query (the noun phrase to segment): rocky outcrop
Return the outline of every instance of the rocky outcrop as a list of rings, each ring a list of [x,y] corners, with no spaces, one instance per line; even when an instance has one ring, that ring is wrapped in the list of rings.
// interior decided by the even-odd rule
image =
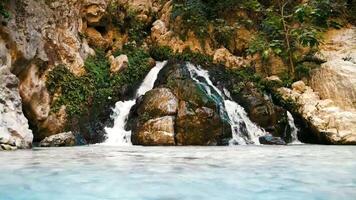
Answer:
[[[171,62],[161,71],[155,84],[156,88],[146,93],[143,97],[138,99],[136,105],[131,111],[129,119],[132,132],[132,140],[133,144],[144,145],[220,145],[227,144],[231,136],[231,128],[227,121],[221,115],[224,111],[220,110],[218,102],[215,102],[190,76],[186,64],[182,63]]]
[[[311,87],[305,86],[303,82],[300,82],[293,84],[293,89],[283,88],[278,89],[284,100],[294,102],[297,106],[298,110],[297,111],[312,127],[314,131],[309,134],[314,134],[318,139],[317,143],[338,144],[356,144],[356,112],[352,110],[345,110],[337,106],[337,105],[332,99],[321,99],[319,95]]]
[[[282,138],[285,142],[291,142],[290,128],[288,124],[287,115],[287,111],[281,107],[274,105],[272,100],[266,95],[262,93],[255,87],[253,83],[249,82],[243,85],[243,89],[237,94],[233,95],[234,100],[236,100],[240,105],[244,107],[249,117],[252,121],[258,125],[263,128],[273,136]]]
[[[244,66],[246,64],[244,58],[235,56],[229,52],[226,48],[219,48],[221,49],[217,49],[214,54],[213,59],[215,63],[221,63],[230,68],[240,68]]]
[[[19,91],[22,98],[25,115],[28,117],[35,131],[35,139],[38,141],[50,135],[62,132],[66,123],[67,119],[65,108],[64,106],[56,113],[51,113],[51,104],[54,97],[49,94],[46,87],[47,73],[56,65],[63,64],[73,73],[78,76],[85,74],[84,65],[84,61],[88,55],[94,54],[94,51],[88,45],[87,40],[92,38],[83,37],[85,30],[94,26],[104,16],[108,1],[102,0],[92,0],[78,1],[74,0],[56,1],[43,1],[25,0],[5,5],[11,14],[11,18],[3,20],[0,30],[0,43],[7,47],[4,51],[0,52],[2,56],[9,55],[8,63],[12,72],[19,77],[20,81]]]
[[[111,55],[109,58],[110,66],[110,72],[113,73],[118,73],[122,71],[128,67],[128,57],[126,55],[122,55],[115,57]]]
[[[292,89],[284,88],[278,89],[284,100],[295,104],[296,113],[300,114],[303,122],[309,129],[308,133],[313,136],[306,135],[302,137],[315,137],[313,142],[328,144],[356,144],[356,51],[356,27],[348,27],[337,30],[330,30],[325,33],[325,39],[323,43],[320,47],[320,51],[317,55],[317,60],[323,60],[324,62],[320,67],[312,70],[308,79],[303,80],[309,84],[308,87],[303,81],[299,81],[292,84]]]
[[[71,132],[64,132],[66,133],[62,133],[50,136],[43,139],[39,144],[40,147],[58,147],[69,146],[73,146],[76,144],[76,140],[75,135]]]
[[[32,141],[33,137],[32,132],[29,128],[28,122],[22,112],[22,107],[21,98],[18,91],[18,84],[19,82],[16,76],[12,74],[6,65],[0,65],[0,149],[13,150],[19,148],[30,148],[32,145]]]
[[[324,44],[320,48],[320,52],[319,57],[326,61],[321,67],[312,71],[310,79],[310,85],[319,95],[323,99],[332,99],[336,105],[343,109],[349,110],[356,109],[356,27],[352,27],[350,28],[344,28],[340,30],[331,30],[325,33],[325,39]]]

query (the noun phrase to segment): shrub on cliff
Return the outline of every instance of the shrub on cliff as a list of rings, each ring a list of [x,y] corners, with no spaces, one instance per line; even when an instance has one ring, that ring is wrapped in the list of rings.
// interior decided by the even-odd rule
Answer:
[[[96,55],[88,58],[85,62],[85,66],[86,74],[82,76],[74,76],[66,66],[60,65],[56,66],[48,75],[47,83],[47,87],[52,96],[58,93],[58,97],[54,98],[52,105],[52,111],[57,112],[62,105],[65,105],[67,114],[71,117],[76,116],[80,116],[88,112],[89,108],[93,108],[100,112],[100,108],[111,104],[120,99],[120,89],[125,86],[130,86],[137,85],[144,77],[149,70],[149,54],[137,47],[136,49],[126,50],[120,53],[116,52],[118,54],[124,53],[128,55],[129,59],[129,64],[127,69],[121,73],[112,75],[110,73],[110,66],[104,51],[98,50],[96,51]],[[94,111],[93,114],[97,114]]]
[[[8,2],[8,0],[4,0],[3,2],[0,2],[0,16],[2,16],[6,19],[10,17],[10,16],[9,12],[5,9],[5,7],[4,3]]]

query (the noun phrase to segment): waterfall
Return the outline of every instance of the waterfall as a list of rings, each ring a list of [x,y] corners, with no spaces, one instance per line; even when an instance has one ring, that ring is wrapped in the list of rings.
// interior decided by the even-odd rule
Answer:
[[[111,116],[114,120],[114,125],[112,128],[106,127],[105,130],[107,134],[107,139],[104,144],[112,145],[116,145],[120,146],[131,145],[131,131],[126,131],[125,126],[131,109],[135,104],[136,100],[135,99],[140,96],[143,95],[154,87],[154,84],[160,71],[164,66],[167,62],[157,62],[156,67],[152,68],[143,81],[136,93],[135,98],[127,101],[120,101],[115,104],[114,112],[112,116]]]
[[[222,99],[223,105],[219,104],[220,108],[220,112],[224,112],[224,107],[227,112],[233,135],[233,137],[230,143],[231,145],[238,144],[242,145],[245,144],[259,144],[259,137],[267,134],[266,132],[251,121],[243,107],[231,100],[230,94],[225,88],[222,92],[214,85],[210,79],[208,71],[204,70],[189,63],[188,62],[187,66],[191,76],[196,83],[202,86],[209,95],[213,97],[214,100]]]
[[[298,136],[297,136],[299,129],[296,127],[293,116],[292,115],[288,110],[287,112],[288,122],[291,129],[292,144],[300,144],[302,143],[298,140]]]

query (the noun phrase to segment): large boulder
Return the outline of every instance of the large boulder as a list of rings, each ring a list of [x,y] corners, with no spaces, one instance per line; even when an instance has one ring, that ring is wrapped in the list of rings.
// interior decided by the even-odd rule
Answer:
[[[223,125],[219,113],[216,109],[205,107],[196,107],[188,102],[181,101],[179,107],[176,124],[176,128],[177,132],[176,135],[177,145],[220,145],[224,143],[224,129],[225,127],[229,133],[229,127]]]
[[[137,99],[137,103],[131,111],[129,119],[130,128],[132,129],[132,138],[133,144],[144,145],[220,145],[227,144],[229,139],[231,139],[231,129],[227,121],[221,113],[225,112],[218,102],[200,85],[192,79],[185,63],[171,62],[161,70],[155,83],[155,89],[148,92],[142,97]]]
[[[69,146],[73,146],[76,144],[76,140],[75,135],[71,132],[64,132],[66,133],[62,133],[50,136],[43,139],[39,144],[40,147],[56,147]]]
[[[262,93],[255,87],[253,83],[248,82],[244,84],[243,89],[237,94],[233,95],[234,100],[236,100],[240,105],[244,107],[249,117],[252,121],[258,125],[263,128],[274,136],[283,138],[287,142],[291,141],[290,128],[288,124],[287,115],[287,111],[279,106],[274,105],[272,100],[266,95]]]
[[[178,105],[178,100],[175,96],[171,91],[170,89],[164,88],[158,88],[150,91],[146,93],[142,100],[141,105],[138,110],[138,114],[141,115],[148,115],[150,118],[160,116],[170,115],[174,115],[177,113]]]
[[[133,109],[130,114],[129,125],[133,130],[132,137],[131,139],[133,144],[150,146],[157,145],[175,145],[175,141],[174,139],[175,133],[174,129],[175,117],[178,107],[178,100],[171,91],[167,88],[157,88],[147,92],[144,96],[138,99],[136,105]]]
[[[282,139],[279,137],[274,137],[270,135],[265,135],[267,136],[263,136],[259,137],[259,140],[260,144],[269,145],[286,145],[286,142]]]
[[[19,82],[15,75],[11,73],[6,65],[0,65],[0,145],[1,149],[9,150],[19,148],[30,148],[32,144],[33,137],[32,132],[29,128],[28,122],[24,115],[23,116],[21,98],[18,91],[18,84]]]
[[[162,145],[171,145],[169,146],[175,145],[175,138],[174,123],[175,117],[171,116],[165,116],[163,117],[157,118],[149,120],[142,125],[138,129],[134,134],[132,138],[132,142],[133,144],[137,144],[149,146]]]

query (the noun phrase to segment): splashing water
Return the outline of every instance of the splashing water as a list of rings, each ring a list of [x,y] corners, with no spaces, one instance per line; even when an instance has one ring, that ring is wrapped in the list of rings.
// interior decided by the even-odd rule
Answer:
[[[288,122],[291,129],[292,144],[300,144],[302,143],[298,140],[298,136],[297,136],[299,129],[296,127],[293,116],[292,115],[288,110],[287,112]]]
[[[214,85],[210,79],[208,71],[204,70],[189,63],[188,62],[187,66],[191,76],[198,84],[203,86],[203,87],[209,95],[214,97],[214,100],[218,98],[213,96],[213,91],[218,94],[220,99],[222,99],[223,103],[222,107],[219,112],[224,112],[224,108],[227,113],[229,118],[233,136],[232,140],[230,142],[231,145],[240,144],[238,145],[251,144],[259,144],[259,137],[267,134],[266,132],[251,121],[248,116],[243,107],[233,101],[229,100],[231,97],[229,92],[225,89],[221,91]]]
[[[105,130],[107,134],[107,139],[104,144],[110,145],[125,146],[132,145],[131,140],[131,131],[126,131],[125,128],[126,122],[131,109],[135,104],[136,100],[134,99],[130,99],[132,100],[116,102],[114,110],[113,108],[114,114],[111,116],[114,120],[114,125],[112,128],[106,127]],[[156,66],[149,72],[145,78],[137,91],[135,96],[136,98],[144,94],[153,88],[159,72],[165,66],[166,62],[157,62]]]

